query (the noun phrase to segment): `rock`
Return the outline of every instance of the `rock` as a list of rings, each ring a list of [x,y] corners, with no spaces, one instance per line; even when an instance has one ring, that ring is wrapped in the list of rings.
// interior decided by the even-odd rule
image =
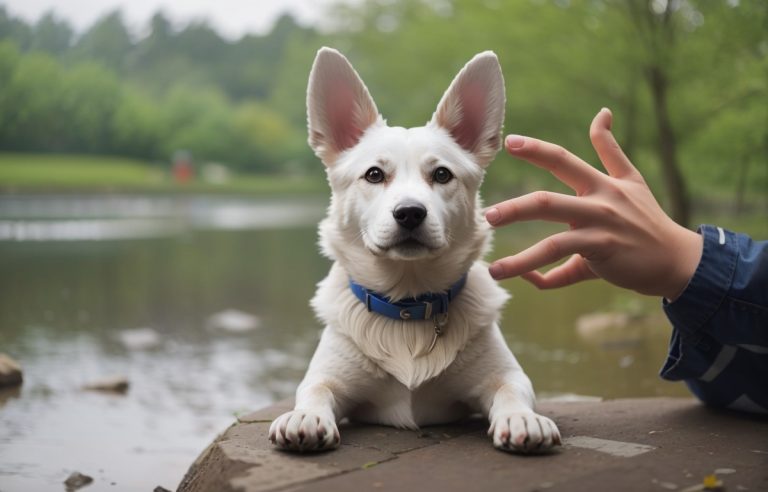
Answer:
[[[649,328],[642,322],[644,318],[625,312],[595,312],[580,316],[576,321],[576,333],[584,340],[599,345],[606,350],[619,350],[632,349],[642,344]]]
[[[4,388],[0,387],[0,409],[9,401],[18,398],[21,394],[21,390],[19,386],[14,386],[10,387],[6,387]]]
[[[159,334],[151,328],[145,327],[129,330],[125,330],[120,333],[119,338],[124,347],[130,350],[147,350],[156,348],[160,346],[161,340]]]
[[[83,389],[93,391],[97,391],[113,393],[124,394],[128,391],[130,384],[127,378],[123,376],[114,376],[116,377],[107,378],[90,383],[83,386]]]
[[[171,492],[171,491],[161,486],[158,486],[153,489],[153,492]]]
[[[722,486],[723,477],[728,478],[727,491],[747,490],[766,490],[766,455],[754,452],[764,450],[768,434],[768,419],[741,418],[712,410],[690,398],[639,398],[602,401],[540,402],[537,411],[552,418],[560,427],[565,442],[562,448],[535,458],[512,455],[495,450],[486,434],[488,424],[483,418],[426,428],[421,432],[348,422],[340,423],[342,445],[333,452],[300,455],[280,451],[267,440],[271,421],[295,405],[293,401],[286,401],[239,418],[202,452],[179,485],[178,492],[258,492],[294,490],[306,492],[387,490],[496,492],[510,490],[556,490],[560,491],[643,490],[706,490],[701,478],[712,470],[733,473],[708,477],[708,484]],[[649,434],[650,429],[666,430]]]
[[[14,360],[5,354],[0,353],[0,387],[13,386],[17,386],[22,384],[23,378],[21,366]]]
[[[215,314],[209,317],[206,323],[206,327],[211,330],[215,330],[222,331],[234,334],[239,334],[251,331],[258,327],[260,322],[258,318],[248,313],[233,309],[228,309]]]
[[[576,321],[576,328],[579,334],[586,337],[614,328],[623,328],[627,326],[630,320],[630,316],[626,313],[618,312],[596,312],[580,316]]]
[[[72,492],[88,485],[93,482],[93,478],[87,475],[74,471],[64,482],[67,492]]]
[[[619,361],[619,367],[624,369],[629,367],[634,364],[635,358],[631,355],[626,355],[622,357],[621,357]]]

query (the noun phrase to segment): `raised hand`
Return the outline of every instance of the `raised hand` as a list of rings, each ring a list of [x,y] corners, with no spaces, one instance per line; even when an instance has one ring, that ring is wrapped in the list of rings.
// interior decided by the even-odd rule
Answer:
[[[700,259],[703,243],[700,235],[676,224],[661,208],[641,175],[622,151],[611,132],[612,113],[604,107],[593,119],[590,130],[590,139],[607,173],[601,172],[560,146],[533,138],[511,135],[506,138],[505,147],[509,153],[547,170],[575,191],[576,196],[539,191],[494,205],[486,211],[486,220],[495,227],[521,221],[544,220],[568,224],[569,230],[552,235],[519,253],[496,261],[489,268],[491,275],[497,279],[520,276],[542,289],[558,288],[593,278],[602,278],[616,285],[648,295],[660,295],[672,301],[682,293],[696,269]],[[570,255],[569,260],[545,273],[536,270]]]

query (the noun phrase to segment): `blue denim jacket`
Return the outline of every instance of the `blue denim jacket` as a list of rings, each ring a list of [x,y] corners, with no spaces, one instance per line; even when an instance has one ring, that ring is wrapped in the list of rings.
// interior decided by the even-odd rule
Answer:
[[[768,241],[756,242],[746,235],[733,233],[714,226],[704,225],[699,230],[704,239],[703,254],[699,265],[689,284],[681,296],[672,303],[664,301],[664,310],[673,327],[668,357],[661,371],[661,377],[668,380],[684,380],[693,393],[706,404],[717,407],[768,414]]]

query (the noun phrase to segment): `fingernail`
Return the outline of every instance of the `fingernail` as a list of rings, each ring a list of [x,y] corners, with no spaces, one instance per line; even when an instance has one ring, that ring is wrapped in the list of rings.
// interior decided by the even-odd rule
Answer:
[[[607,123],[607,129],[609,129],[610,131],[612,124],[612,113],[610,109],[606,107],[604,107],[600,110],[601,114],[602,112],[606,112],[610,117],[610,118]]]
[[[485,217],[487,221],[491,224],[496,224],[500,219],[500,213],[498,209],[497,208],[493,208],[486,211]]]
[[[492,264],[489,268],[489,272],[491,276],[495,279],[499,279],[503,274],[503,268],[501,265],[497,264]]]
[[[519,135],[508,135],[505,140],[505,144],[507,148],[511,150],[513,149],[517,149],[521,148],[524,144],[525,138]]]

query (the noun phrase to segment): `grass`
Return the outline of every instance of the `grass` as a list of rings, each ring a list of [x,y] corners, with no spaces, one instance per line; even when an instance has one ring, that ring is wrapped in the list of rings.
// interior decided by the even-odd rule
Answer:
[[[191,183],[181,184],[173,182],[169,174],[169,167],[128,158],[110,156],[0,153],[0,192],[17,191],[43,192],[92,191],[187,192],[266,194],[294,194],[325,193],[327,186],[324,179],[315,177],[292,177],[269,175],[233,175],[226,183],[212,184],[197,180]]]

